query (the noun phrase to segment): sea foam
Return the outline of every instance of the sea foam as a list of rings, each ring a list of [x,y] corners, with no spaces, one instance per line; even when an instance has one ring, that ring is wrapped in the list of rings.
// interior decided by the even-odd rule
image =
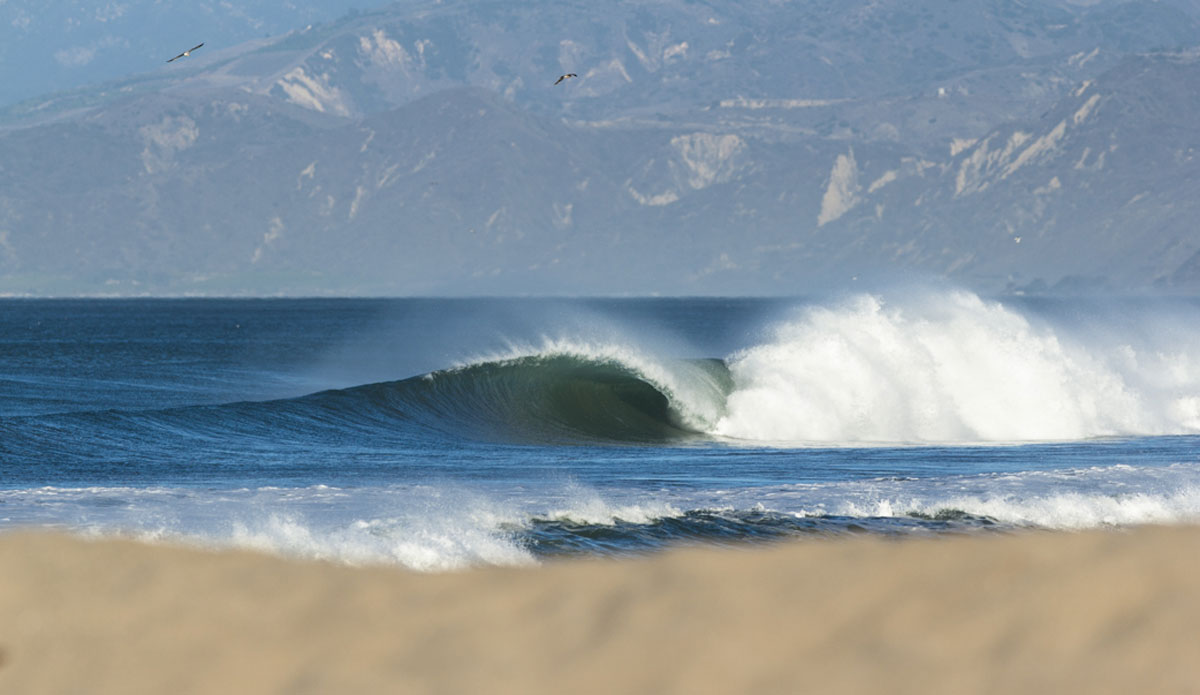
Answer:
[[[1200,432],[1200,331],[1177,332],[1171,345],[1138,345],[1137,337],[1096,333],[1083,337],[1043,316],[957,290],[894,302],[877,295],[861,295],[833,306],[810,306],[773,328],[767,341],[739,352],[727,361],[735,386],[712,433],[732,439],[800,443],[1007,442],[1086,439],[1106,436],[1180,434]]]

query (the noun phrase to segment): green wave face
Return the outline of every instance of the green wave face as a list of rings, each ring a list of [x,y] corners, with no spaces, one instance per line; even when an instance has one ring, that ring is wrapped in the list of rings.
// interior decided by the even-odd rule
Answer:
[[[692,405],[681,400],[672,385],[657,383],[637,368],[616,360],[554,353],[483,362],[396,382],[363,388],[386,389],[384,396],[389,405],[423,424],[458,436],[519,443],[659,443],[701,438],[705,433],[691,414]],[[728,392],[731,384],[723,362],[716,360],[691,360],[674,365],[672,374],[703,383],[705,396],[720,401]]]

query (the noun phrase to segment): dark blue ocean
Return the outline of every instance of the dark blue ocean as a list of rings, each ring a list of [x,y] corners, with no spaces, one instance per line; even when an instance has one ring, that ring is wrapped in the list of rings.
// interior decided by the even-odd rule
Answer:
[[[686,544],[742,545],[778,539],[991,533],[1195,522],[1200,518],[1200,301],[1192,299],[994,299],[956,290],[930,289],[803,299],[181,299],[0,301],[0,530],[46,528],[91,536],[117,535],[218,548],[243,547],[301,557],[436,570],[485,565],[526,565],[566,556],[638,554]]]

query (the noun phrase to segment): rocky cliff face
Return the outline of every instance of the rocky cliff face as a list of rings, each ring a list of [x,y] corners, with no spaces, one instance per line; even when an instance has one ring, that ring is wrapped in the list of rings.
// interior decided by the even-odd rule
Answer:
[[[603,11],[588,3],[483,3],[405,2],[267,40],[228,46],[97,88],[49,95],[8,108],[0,119],[0,292],[41,294],[796,293],[886,277],[937,276],[990,291],[1086,288],[1200,290],[1200,179],[1194,150],[1200,146],[1200,54],[1190,49],[1200,11],[1195,3],[958,2],[742,3],[736,8],[687,2],[621,3]],[[553,86],[561,71],[580,77]]]

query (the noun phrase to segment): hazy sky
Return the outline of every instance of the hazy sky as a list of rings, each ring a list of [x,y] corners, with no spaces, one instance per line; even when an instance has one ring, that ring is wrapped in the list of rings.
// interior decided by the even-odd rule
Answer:
[[[45,94],[161,69],[168,58],[202,41],[210,49],[303,28],[308,24],[336,19],[350,11],[371,9],[388,4],[385,0],[161,0],[94,0],[89,3],[69,0],[0,0],[0,107]]]

